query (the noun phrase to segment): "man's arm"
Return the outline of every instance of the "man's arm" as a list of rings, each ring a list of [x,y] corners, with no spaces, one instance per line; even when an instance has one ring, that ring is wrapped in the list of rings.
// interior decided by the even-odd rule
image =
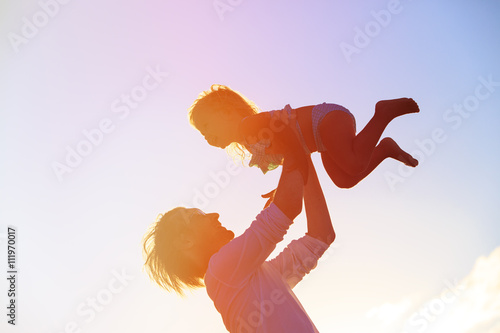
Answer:
[[[307,159],[306,154],[298,154],[292,152],[285,154],[283,165],[282,173],[275,193],[273,202],[286,216],[292,220],[302,211],[302,200],[304,193],[304,178],[302,174],[299,170],[299,165],[304,162],[300,159]]]
[[[283,168],[273,204],[267,209],[263,210],[249,228],[241,235],[232,240],[218,251],[212,258],[209,265],[209,274],[228,285],[239,286],[261,266],[275,248],[277,243],[282,240],[294,218],[301,212],[304,186],[302,173],[296,167],[296,159],[285,154]]]
[[[334,240],[335,236],[325,199],[322,191],[313,165],[310,157],[307,158],[308,168],[308,179],[304,189],[304,197],[308,231],[307,235],[291,242],[277,257],[268,262],[282,275],[292,289],[307,274],[316,266],[319,259]]]
[[[336,235],[334,231],[324,195],[322,190],[313,164],[310,157],[308,157],[308,180],[304,187],[304,199],[307,222],[308,235],[324,242],[329,245],[334,241]]]

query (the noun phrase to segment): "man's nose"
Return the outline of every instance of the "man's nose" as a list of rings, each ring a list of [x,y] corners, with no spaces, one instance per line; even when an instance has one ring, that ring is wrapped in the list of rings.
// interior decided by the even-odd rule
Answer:
[[[219,214],[217,213],[213,213],[209,214],[211,218],[211,219],[218,220],[219,216]]]

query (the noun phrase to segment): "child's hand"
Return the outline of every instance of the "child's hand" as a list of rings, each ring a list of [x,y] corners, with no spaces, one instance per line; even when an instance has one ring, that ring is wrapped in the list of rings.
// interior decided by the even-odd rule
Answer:
[[[280,121],[284,123],[285,125],[290,126],[294,124],[296,120],[296,111],[293,109],[288,105],[286,105],[282,110],[276,111],[275,112],[275,117]]]
[[[290,105],[286,105],[282,110],[276,111],[275,112],[272,120],[270,121],[275,123],[280,122],[294,131],[296,135],[299,135],[297,129],[297,121],[296,110],[291,108]]]

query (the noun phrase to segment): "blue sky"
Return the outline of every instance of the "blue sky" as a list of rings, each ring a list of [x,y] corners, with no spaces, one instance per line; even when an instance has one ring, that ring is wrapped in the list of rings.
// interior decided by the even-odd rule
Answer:
[[[2,161],[0,165],[0,247],[6,259],[7,225],[15,226],[18,234],[18,324],[15,329],[2,320],[2,331],[57,333],[68,331],[224,332],[222,321],[203,289],[183,300],[154,286],[142,271],[141,238],[157,215],[179,205],[198,206],[208,212],[220,212],[222,223],[239,235],[249,224],[265,203],[259,196],[277,185],[279,170],[263,175],[258,169],[235,166],[224,151],[210,146],[187,122],[187,109],[199,93],[214,83],[226,84],[246,95],[264,111],[328,102],[344,105],[356,116],[359,131],[369,120],[377,100],[410,96],[418,102],[422,113],[396,119],[385,131],[403,147],[419,157],[420,166],[412,171],[389,159],[353,190],[336,189],[324,171],[319,156],[313,156],[337,232],[337,241],[314,271],[295,289],[300,300],[321,332],[435,332],[494,333],[500,330],[498,277],[500,236],[499,177],[500,76],[499,7],[497,1],[352,1],[347,4],[339,1],[148,1],[60,2],[45,0],[2,3],[1,35],[0,126]],[[305,218],[301,214],[278,250],[305,232]],[[228,174],[232,172],[228,182],[217,183],[214,175]],[[223,3],[232,8],[220,13],[215,8]],[[345,54],[346,44],[357,51]],[[83,152],[78,159],[70,151]],[[2,303],[9,302],[3,290]],[[9,289],[3,280],[1,290]]]

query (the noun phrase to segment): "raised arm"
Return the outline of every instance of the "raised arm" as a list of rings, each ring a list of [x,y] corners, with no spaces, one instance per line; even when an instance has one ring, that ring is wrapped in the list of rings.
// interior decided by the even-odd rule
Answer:
[[[304,182],[301,172],[296,168],[297,162],[295,155],[289,156],[285,154],[282,172],[274,200],[273,205],[261,212],[244,233],[230,242],[213,255],[209,265],[210,275],[229,285],[238,286],[256,271],[275,249],[277,243],[281,241],[295,218],[302,211],[302,205]]]
[[[268,262],[281,274],[283,278],[292,289],[307,274],[316,266],[319,259],[334,240],[335,235],[324,196],[321,189],[312,161],[308,158],[308,180],[304,188],[304,197],[308,231],[306,235],[297,240],[292,241],[277,257]]]
[[[304,181],[302,176],[297,167],[298,161],[295,160],[295,156],[289,157],[290,156],[285,156],[283,164],[283,169],[274,198],[273,202],[286,216],[292,220],[302,211],[302,200],[304,193]]]
[[[330,245],[334,240],[336,235],[334,231],[324,195],[322,190],[313,164],[309,156],[308,157],[308,180],[304,187],[304,201],[307,221],[308,235],[324,242],[325,243]]]

